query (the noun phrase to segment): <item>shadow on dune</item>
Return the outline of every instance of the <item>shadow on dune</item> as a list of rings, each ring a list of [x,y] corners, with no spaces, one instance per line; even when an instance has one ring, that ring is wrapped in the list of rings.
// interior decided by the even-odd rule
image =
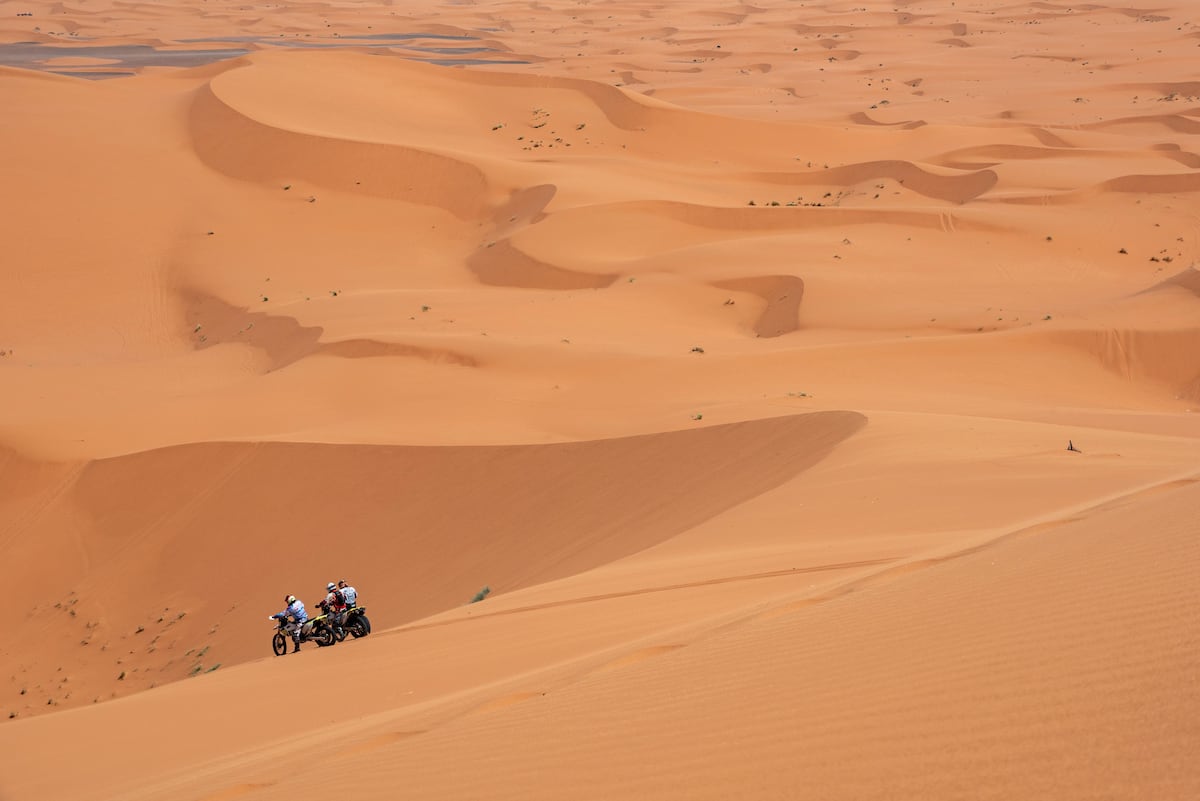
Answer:
[[[1183,289],[1200,299],[1200,270],[1194,266],[1190,266],[1180,272],[1140,293],[1160,291],[1174,289]]]
[[[712,286],[756,295],[767,304],[752,328],[757,336],[766,338],[775,337],[797,330],[799,326],[798,314],[804,291],[804,281],[797,276],[785,275],[757,276],[715,282]]]
[[[194,291],[180,293],[184,303],[184,318],[188,326],[193,347],[200,350],[223,344],[239,344],[254,348],[263,354],[265,372],[279,370],[307,356],[318,354],[351,359],[392,357],[417,358],[435,363],[471,367],[478,366],[474,357],[443,348],[432,348],[411,344],[359,338],[328,342],[320,341],[325,329],[319,326],[303,326],[293,317],[252,311],[232,305],[219,298]]]
[[[1136,175],[1121,176],[1105,181],[1098,185],[1098,189],[1124,193],[1145,194],[1168,194],[1194,192],[1200,191],[1200,173],[1186,173],[1182,174]]]
[[[874,119],[864,112],[854,112],[849,117],[850,121],[858,125],[875,126],[881,127],[896,128],[903,130],[912,130],[923,127],[927,124],[925,120],[908,120],[893,122],[882,122]]]
[[[1172,391],[1176,398],[1200,402],[1200,327],[1159,330],[1111,329],[1063,331],[1052,334],[1052,341],[1084,352],[1110,371],[1128,379],[1147,380],[1158,383]]]
[[[217,297],[191,291],[180,293],[184,304],[184,319],[190,331],[193,345],[198,351],[222,344],[238,343],[253,347],[263,352],[267,363],[267,371],[275,370],[293,363],[316,350],[323,330],[320,326],[304,326],[291,317],[260,312],[234,306]]]
[[[516,248],[507,238],[477,249],[467,260],[467,266],[484,285],[532,289],[566,290],[599,289],[610,286],[618,277],[614,274],[597,274],[568,270],[537,259]]]

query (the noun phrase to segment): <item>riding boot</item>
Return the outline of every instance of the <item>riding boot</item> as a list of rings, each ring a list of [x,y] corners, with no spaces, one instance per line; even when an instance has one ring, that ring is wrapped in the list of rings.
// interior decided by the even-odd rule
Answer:
[[[299,637],[294,636],[293,639],[294,644],[293,653],[300,651],[300,644]]]

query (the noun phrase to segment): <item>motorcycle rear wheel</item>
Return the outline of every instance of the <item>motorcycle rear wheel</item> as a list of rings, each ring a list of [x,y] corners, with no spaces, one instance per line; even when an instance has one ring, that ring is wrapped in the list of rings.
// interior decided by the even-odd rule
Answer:
[[[354,621],[350,627],[350,633],[356,638],[367,636],[371,631],[370,621],[365,614],[360,614],[355,616]]]

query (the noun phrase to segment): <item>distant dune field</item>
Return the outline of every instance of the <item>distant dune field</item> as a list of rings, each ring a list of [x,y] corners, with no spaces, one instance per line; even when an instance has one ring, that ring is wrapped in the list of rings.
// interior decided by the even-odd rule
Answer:
[[[1200,613],[1200,83],[1192,73],[1200,38],[1190,7],[982,3],[569,3],[57,4],[0,2],[0,254],[0,554],[15,602],[0,650],[0,801],[378,799],[1176,799],[1198,797]],[[314,611],[328,580],[355,583],[375,627],[370,637],[275,658],[267,619],[294,592]]]

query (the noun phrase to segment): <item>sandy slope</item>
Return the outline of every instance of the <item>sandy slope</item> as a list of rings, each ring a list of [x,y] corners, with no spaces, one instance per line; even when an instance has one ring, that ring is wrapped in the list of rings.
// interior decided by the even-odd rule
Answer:
[[[1195,734],[1196,585],[1192,578],[1200,563],[1192,521],[1200,493],[1191,479],[1165,484],[944,557],[911,561],[846,583],[798,574],[651,588],[627,578],[627,591],[592,594],[589,576],[520,592],[304,659],[265,660],[126,699],[0,728],[0,743],[24,765],[20,796],[139,798],[319,797],[338,791],[389,799],[398,791],[427,798],[555,798],[567,793],[598,798],[633,792],[655,797],[950,797],[1189,797],[1200,789],[1191,758]],[[61,750],[87,749],[95,765],[85,789],[54,774],[61,753],[44,747],[52,735]],[[240,698],[238,714],[210,706],[216,698]],[[135,720],[140,724],[118,740],[102,734]]]
[[[0,4],[0,65],[0,140],[6,191],[0,195],[0,559],[24,588],[0,648],[0,798],[324,798],[337,789],[367,798],[598,797],[1190,798],[1196,796],[1195,589],[1200,423],[1200,85],[1187,72],[1200,41],[1187,6],[925,4],[657,4],[617,0],[591,4],[123,4]],[[268,615],[288,591],[313,604],[326,580],[345,576],[360,586],[379,630],[369,639],[281,660],[267,656]],[[99,82],[64,76],[91,70],[141,73]],[[470,59],[465,69],[422,62]]]

